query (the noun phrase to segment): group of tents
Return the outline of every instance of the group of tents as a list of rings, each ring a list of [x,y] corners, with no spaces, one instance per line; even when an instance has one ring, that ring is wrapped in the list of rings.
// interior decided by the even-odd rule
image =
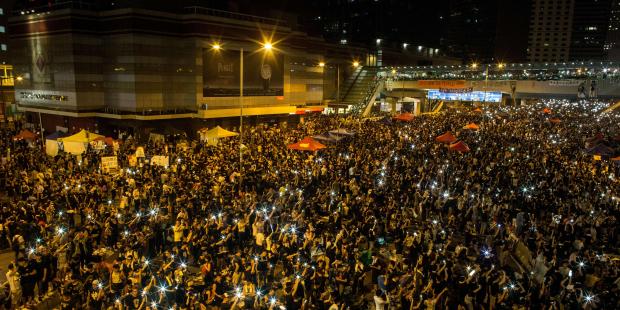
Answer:
[[[444,144],[448,145],[449,150],[458,152],[463,153],[469,152],[470,150],[469,146],[464,142],[460,140],[449,131],[448,131],[443,134],[436,137],[436,141]],[[469,123],[462,128],[468,130],[478,130],[480,129],[479,125],[473,123]]]
[[[340,128],[338,129],[332,130],[325,133],[313,136],[309,136],[304,138],[298,142],[291,144],[287,145],[287,148],[294,150],[305,151],[317,151],[321,149],[328,147],[320,142],[333,143],[338,142],[347,137],[355,135],[355,133],[346,129]],[[322,142],[316,141],[318,140]]]
[[[55,132],[45,137],[45,150],[47,155],[51,156],[55,156],[62,150],[67,153],[78,155],[83,153],[87,150],[89,145],[96,149],[101,149],[107,146],[112,146],[115,141],[111,138],[84,130],[82,130],[72,136],[62,132]],[[37,135],[29,130],[25,129],[16,134],[13,138],[14,141],[20,141],[22,140],[32,144],[38,139]]]

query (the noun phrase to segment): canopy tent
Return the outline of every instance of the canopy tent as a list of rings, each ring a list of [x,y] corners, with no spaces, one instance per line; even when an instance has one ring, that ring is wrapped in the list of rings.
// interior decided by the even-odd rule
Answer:
[[[464,129],[475,130],[479,130],[480,128],[477,124],[473,123],[470,123],[466,125],[462,128]]]
[[[236,136],[238,135],[238,133],[230,131],[224,129],[219,126],[216,126],[216,127],[204,132],[203,131],[204,138],[205,137],[204,141],[205,141],[210,145],[217,145],[218,141],[220,138]]]
[[[473,112],[480,113],[484,112],[481,110],[483,109],[477,108],[473,110]]]
[[[545,114],[550,114],[552,113],[551,109],[550,109],[546,107],[541,111]]]
[[[591,148],[586,150],[587,153],[591,155],[596,155],[609,157],[614,155],[614,149],[602,143]]]
[[[394,117],[393,119],[401,121],[411,121],[414,119],[414,115],[410,113],[403,113]]]
[[[558,118],[552,118],[548,120],[552,123],[555,124],[561,123],[561,120]]]
[[[462,141],[457,141],[459,142],[452,143],[448,146],[451,151],[455,151],[463,153],[464,152],[469,152],[470,150],[470,149],[467,144],[466,144]]]
[[[326,148],[326,146],[318,142],[310,137],[306,137],[300,141],[299,142],[287,145],[287,148],[295,150],[306,151],[316,151],[321,149]]]
[[[13,137],[13,140],[17,141],[20,140],[35,140],[37,136],[33,132],[23,129],[25,130],[21,130],[18,134]]]
[[[66,137],[62,138],[58,138],[57,141],[63,144],[64,151],[73,154],[80,154],[86,151],[88,144],[98,138],[104,138],[104,136],[89,132],[85,130],[81,130],[81,131],[71,136]]]
[[[620,156],[616,156],[616,157],[610,159],[613,161],[620,163]]]
[[[355,132],[351,131],[350,131],[347,129],[341,128],[340,128],[333,130],[329,131],[330,134],[340,135],[351,136],[355,135]]]
[[[328,133],[325,133],[323,134],[312,136],[312,138],[319,141],[328,142],[337,142],[343,139],[345,137]]]
[[[62,138],[67,136],[67,134],[59,131],[45,137],[45,151],[48,156],[52,156],[52,157],[57,155],[59,150],[59,144],[57,140],[58,138]]]
[[[445,133],[437,137],[436,136],[436,141],[442,143],[448,144],[457,141],[457,138],[453,135],[452,135],[450,131],[449,131]]]

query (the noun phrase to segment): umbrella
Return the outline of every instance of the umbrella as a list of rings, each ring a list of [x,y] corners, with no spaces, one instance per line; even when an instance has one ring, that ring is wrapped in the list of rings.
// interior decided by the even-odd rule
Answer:
[[[545,114],[551,114],[552,112],[549,108],[545,107],[542,112]]]

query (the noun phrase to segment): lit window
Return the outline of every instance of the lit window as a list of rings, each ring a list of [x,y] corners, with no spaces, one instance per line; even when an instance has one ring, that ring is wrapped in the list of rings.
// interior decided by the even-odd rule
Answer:
[[[5,33],[5,27],[4,26],[0,26],[0,33]]]
[[[2,51],[6,51],[7,49],[7,45],[5,44],[0,44],[0,50]]]
[[[0,15],[4,15],[3,8],[0,8]]]
[[[597,27],[595,26],[590,26],[586,27],[586,30],[591,31],[596,31],[597,29]]]

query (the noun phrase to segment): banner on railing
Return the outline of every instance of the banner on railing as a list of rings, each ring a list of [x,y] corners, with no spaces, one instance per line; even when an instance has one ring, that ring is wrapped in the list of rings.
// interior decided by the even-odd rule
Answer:
[[[461,88],[465,88],[466,86],[466,81],[464,80],[419,80],[418,82],[418,86],[422,88],[437,88],[446,89]]]

